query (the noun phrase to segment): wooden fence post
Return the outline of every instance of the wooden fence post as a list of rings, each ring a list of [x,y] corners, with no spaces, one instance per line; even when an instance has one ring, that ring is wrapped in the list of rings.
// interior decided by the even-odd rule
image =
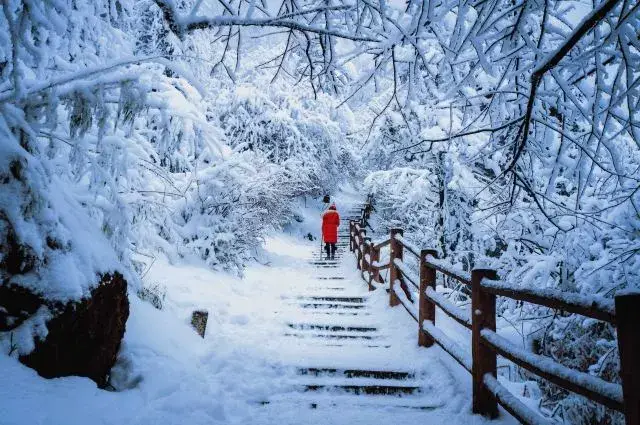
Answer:
[[[357,257],[357,268],[358,270],[362,270],[362,262],[364,257],[363,253],[364,249],[363,248],[364,244],[363,242],[364,238],[366,235],[366,230],[364,229],[361,229],[357,230],[356,242],[356,246],[358,250]]]
[[[368,254],[369,256],[370,254],[370,243],[371,239],[369,237],[365,237],[363,240],[363,248],[362,265],[361,270],[362,268],[362,275],[364,280],[365,272],[370,272],[369,268],[370,264],[370,259],[368,262],[366,258]]]
[[[485,374],[490,374],[495,377],[497,376],[497,356],[495,352],[481,343],[481,329],[496,330],[496,296],[483,290],[481,284],[482,278],[497,279],[495,270],[475,269],[471,272],[472,296],[472,368],[473,390],[473,413],[478,413],[494,419],[498,414],[497,402],[482,381]]]
[[[394,228],[390,230],[390,266],[389,270],[390,306],[396,306],[400,304],[400,301],[394,291],[394,284],[396,280],[401,280],[401,274],[394,263],[395,259],[403,260],[403,245],[394,237],[397,235],[403,235],[403,230],[399,228]]]
[[[436,287],[436,270],[428,266],[425,258],[428,254],[437,258],[437,251],[427,249],[423,249],[420,253],[420,279],[419,302],[419,320],[418,345],[424,347],[431,347],[434,343],[433,338],[422,330],[424,321],[430,321],[435,324],[436,305],[427,298],[426,293],[427,288],[431,287],[434,291]]]
[[[380,254],[380,248],[375,248],[372,244],[370,254],[370,261],[371,267],[370,265],[371,272],[369,280],[369,290],[372,291],[376,289],[371,282],[375,280],[376,283],[381,283],[380,274],[380,270],[377,268],[375,268],[371,265],[375,262],[379,262]]]
[[[616,323],[620,360],[620,373],[622,381],[625,421],[626,425],[640,425],[640,369],[636,363],[640,357],[640,331],[637,330],[640,323],[640,293],[628,294],[615,296]]]
[[[353,252],[354,250],[354,222],[353,220],[349,220],[349,246],[350,252]]]

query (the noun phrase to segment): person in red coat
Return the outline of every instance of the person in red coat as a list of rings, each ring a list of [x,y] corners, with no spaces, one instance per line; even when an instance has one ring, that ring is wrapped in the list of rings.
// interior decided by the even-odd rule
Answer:
[[[334,259],[335,255],[338,232],[338,228],[340,223],[340,217],[336,207],[335,203],[332,203],[328,210],[325,211],[322,215],[322,233],[325,244],[325,250],[327,253],[327,259]]]

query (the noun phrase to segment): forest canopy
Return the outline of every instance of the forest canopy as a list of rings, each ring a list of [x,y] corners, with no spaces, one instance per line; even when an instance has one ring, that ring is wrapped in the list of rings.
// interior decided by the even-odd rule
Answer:
[[[258,257],[263,235],[295,218],[295,200],[331,192],[345,178],[360,178],[375,197],[381,217],[405,227],[417,244],[430,245],[466,270],[482,264],[496,268],[507,282],[608,296],[639,283],[640,93],[640,3],[628,0],[581,1],[539,0],[280,0],[5,0],[0,23],[0,239],[30,260],[12,273],[10,281],[57,300],[79,299],[92,287],[91,275],[117,266],[134,286],[159,254],[176,261],[194,255],[212,267],[240,273],[247,262]],[[590,329],[563,317],[526,331],[547,355],[570,358],[583,349],[581,338],[602,339],[592,353],[581,353],[597,362],[601,375],[615,375],[612,329]],[[594,414],[576,400],[571,414],[587,423]],[[54,287],[41,283],[55,281],[65,272],[73,277]],[[519,318],[539,311],[518,312]]]

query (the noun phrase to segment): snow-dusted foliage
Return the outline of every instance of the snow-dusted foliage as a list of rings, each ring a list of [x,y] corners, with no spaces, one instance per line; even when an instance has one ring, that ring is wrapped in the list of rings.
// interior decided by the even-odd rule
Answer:
[[[34,2],[15,0],[3,2],[0,20],[0,229],[0,285],[16,285],[30,290],[48,300],[64,302],[84,298],[99,281],[98,274],[120,269],[133,286],[159,253],[175,261],[182,257],[197,256],[213,267],[238,272],[254,254],[266,232],[283,224],[292,217],[291,206],[296,197],[331,190],[339,179],[337,174],[354,165],[346,140],[349,122],[332,112],[332,98],[316,101],[312,90],[293,91],[285,84],[265,90],[271,75],[264,72],[249,73],[245,90],[260,92],[259,101],[238,94],[234,81],[210,78],[218,72],[215,63],[221,48],[212,32],[176,35],[155,3],[124,0]],[[242,148],[243,138],[249,141],[256,139],[255,149]],[[245,76],[238,67],[237,84]]]
[[[304,99],[277,86],[265,93],[257,90],[255,86],[238,86],[232,98],[222,99],[225,104],[220,115],[221,126],[228,138],[231,146],[235,151],[241,152],[248,151],[261,153],[270,161],[281,166],[294,178],[301,180],[292,196],[309,195],[319,195],[336,188],[337,183],[353,173],[354,169],[353,157],[343,140],[349,124],[333,111],[334,103],[328,96],[322,95],[316,100]]]
[[[376,194],[380,213],[404,226],[413,244],[436,247],[441,255],[466,269],[479,265],[496,268],[509,284],[613,296],[618,289],[637,287],[640,280],[638,204],[640,200],[639,46],[640,8],[632,1],[493,0],[480,2],[441,1],[319,0],[277,2],[176,0],[6,0],[0,18],[0,227],[2,284],[15,283],[52,297],[78,298],[90,288],[93,274],[115,267],[142,272],[158,251],[174,260],[194,254],[213,267],[239,270],[254,253],[266,231],[288,221],[295,197],[331,191],[342,177],[356,174],[362,164],[352,155],[354,142],[371,173],[364,186]],[[501,306],[504,317],[531,324],[522,338],[534,348],[594,374],[615,378],[616,348],[613,329],[553,312],[506,303]],[[616,418],[579,399],[565,398],[546,390],[549,401],[564,399],[565,417],[577,423],[606,422]],[[75,278],[64,284],[56,278],[60,266]]]
[[[612,297],[620,288],[638,288],[640,270],[638,241],[638,187],[640,152],[634,123],[637,119],[638,92],[634,86],[638,71],[638,44],[627,36],[638,23],[638,10],[626,2],[601,2],[590,14],[591,5],[566,6],[552,1],[511,3],[496,1],[454,10],[458,3],[441,3],[424,11],[420,3],[410,3],[428,17],[447,16],[413,28],[413,35],[425,43],[430,62],[418,67],[420,46],[405,38],[403,47],[389,52],[389,79],[379,95],[381,108],[374,110],[375,125],[368,131],[369,166],[373,171],[366,181],[368,189],[376,194],[380,212],[408,230],[405,235],[417,245],[434,248],[464,270],[476,266],[496,268],[502,278],[514,286],[546,288]],[[613,327],[556,312],[502,300],[501,313],[516,327],[529,348],[551,356],[568,365],[614,381],[618,380],[617,349]],[[545,406],[575,423],[613,423],[621,417],[594,404],[545,384]]]

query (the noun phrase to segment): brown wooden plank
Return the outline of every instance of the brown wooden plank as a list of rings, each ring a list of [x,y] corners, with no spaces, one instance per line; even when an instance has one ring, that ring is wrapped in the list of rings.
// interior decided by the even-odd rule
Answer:
[[[496,418],[498,414],[497,402],[485,385],[483,380],[485,374],[497,377],[497,357],[495,352],[485,345],[481,344],[481,331],[485,329],[495,332],[496,328],[496,299],[495,295],[484,291],[481,282],[484,277],[496,279],[496,272],[492,270],[477,269],[472,271],[472,361],[473,365],[472,369],[473,391],[472,400],[473,412],[481,414],[491,418]]]
[[[551,425],[551,422],[532,410],[510,393],[504,386],[499,383],[497,379],[490,375],[484,375],[484,383],[495,399],[508,412],[518,420],[521,424],[530,425]]]
[[[469,276],[465,272],[461,270],[456,270],[452,267],[446,267],[439,262],[432,261],[430,260],[431,256],[427,259],[426,264],[430,267],[452,278],[469,286],[471,285],[471,280]]]
[[[434,340],[429,333],[424,332],[423,327],[425,321],[429,321],[435,324],[435,305],[427,296],[426,292],[429,287],[435,290],[436,284],[436,271],[426,265],[426,255],[432,255],[437,258],[437,251],[433,250],[422,250],[420,254],[420,276],[419,299],[419,323],[418,342],[419,346],[429,347],[433,345]]]
[[[550,358],[531,353],[510,343],[505,339],[499,336],[493,331],[483,330],[481,337],[481,344],[516,364],[557,385],[568,390],[581,395],[615,410],[623,411],[622,390],[619,385],[610,383],[591,375],[571,369],[556,362]]]
[[[395,282],[398,280],[402,283],[402,278],[401,274],[395,265],[393,260],[397,259],[402,260],[403,256],[403,246],[396,240],[395,235],[398,234],[402,235],[403,230],[398,228],[394,228],[390,230],[390,270],[389,274],[390,284],[390,288],[389,295],[390,293],[389,303],[391,307],[397,306],[400,302],[393,288]]]
[[[446,314],[458,323],[466,328],[470,330],[472,329],[472,324],[470,320],[466,318],[461,317],[459,313],[452,311],[452,307],[459,308],[455,306],[451,306],[447,305],[441,301],[438,297],[432,296],[428,291],[425,295],[430,302],[434,304],[438,307]],[[435,292],[435,289],[432,290]]]
[[[578,314],[610,323],[615,324],[615,308],[612,301],[609,309],[608,307],[609,301],[604,299],[596,301],[593,297],[589,297],[555,290],[530,288],[512,288],[508,287],[499,281],[485,280],[483,283],[483,289],[492,294],[539,305],[554,309]]]

